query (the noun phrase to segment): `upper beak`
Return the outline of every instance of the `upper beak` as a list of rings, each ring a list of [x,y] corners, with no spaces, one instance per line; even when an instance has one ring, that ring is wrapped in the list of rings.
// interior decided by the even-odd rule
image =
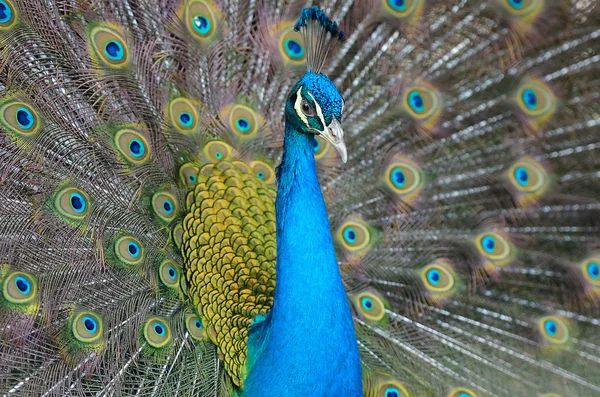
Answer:
[[[339,152],[343,162],[346,163],[347,161],[347,152],[346,147],[343,140],[343,130],[338,120],[334,117],[330,125],[325,128],[325,131],[320,131],[319,134],[333,145],[335,149]]]

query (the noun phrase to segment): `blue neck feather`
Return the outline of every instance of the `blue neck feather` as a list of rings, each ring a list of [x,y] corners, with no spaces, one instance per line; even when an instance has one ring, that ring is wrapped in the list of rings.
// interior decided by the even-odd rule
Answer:
[[[248,348],[248,376],[245,381],[244,396],[362,396],[362,377],[354,327],[348,302],[339,271],[325,206],[317,177],[311,137],[295,131],[287,121],[286,126],[283,159],[278,171],[278,193],[276,201],[277,236],[277,279],[273,306],[266,320],[251,327]]]

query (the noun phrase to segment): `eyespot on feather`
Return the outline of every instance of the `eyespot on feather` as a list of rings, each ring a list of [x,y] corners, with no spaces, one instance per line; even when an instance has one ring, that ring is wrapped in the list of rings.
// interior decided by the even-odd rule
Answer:
[[[61,215],[71,220],[81,221],[90,213],[90,201],[87,195],[82,190],[72,187],[67,187],[59,191],[56,195],[54,202],[54,206]]]
[[[556,97],[548,85],[537,79],[533,78],[526,78],[517,89],[515,95],[514,100],[523,114],[528,117],[530,122],[534,122],[538,124],[543,124],[553,116],[556,111],[558,104]]]
[[[402,200],[408,203],[412,202],[419,194],[423,187],[424,182],[421,168],[416,163],[401,155],[395,155],[388,164],[383,175],[383,183],[389,191]]]
[[[483,257],[492,262],[493,265],[500,266],[509,263],[514,255],[514,250],[512,245],[508,239],[498,233],[492,232],[487,232],[481,234],[475,238],[474,242],[479,252]]]
[[[526,18],[532,21],[538,16],[544,5],[544,0],[498,0],[511,15],[521,18]]]
[[[386,316],[385,310],[388,304],[379,296],[379,294],[373,291],[364,291],[353,295],[351,301],[360,317],[371,322],[378,322],[383,320]]]
[[[204,327],[200,319],[197,315],[193,314],[187,314],[185,320],[186,328],[192,338],[196,340],[205,340],[205,332]]]
[[[379,397],[410,397],[409,393],[404,385],[393,377],[386,375],[380,375],[376,381],[371,392],[372,395]]]
[[[206,144],[202,150],[203,153],[208,162],[215,163],[225,160],[230,160],[232,155],[232,149],[229,145],[224,142],[220,141],[211,141]]]
[[[382,10],[385,15],[400,19],[405,20],[413,21],[420,16],[423,10],[424,4],[424,0],[381,0]]]
[[[17,11],[11,1],[7,0],[0,0],[0,31],[8,29],[14,26],[18,20],[17,15],[18,17]]]
[[[235,104],[223,108],[221,112],[221,117],[225,122],[229,130],[234,133],[236,137],[242,140],[247,140],[256,137],[258,133],[264,124],[264,118],[259,113],[247,106],[239,104]]]
[[[198,126],[199,118],[197,108],[197,104],[189,99],[180,97],[172,100],[169,104],[169,120],[171,125],[179,132],[185,134],[192,134],[196,132]]]
[[[477,397],[477,395],[472,391],[468,389],[464,388],[456,388],[458,389],[453,389],[448,395],[448,397]]]
[[[95,59],[106,66],[117,68],[125,67],[129,65],[130,58],[129,49],[121,29],[113,25],[104,24],[106,25],[97,25],[90,30],[89,37],[91,47],[91,51]]]
[[[115,253],[120,261],[126,264],[131,265],[138,265],[143,261],[144,257],[144,249],[140,242],[136,239],[130,236],[125,236],[118,239],[115,244]]]
[[[73,319],[71,329],[72,335],[79,341],[87,344],[96,342],[101,339],[103,332],[103,325],[101,317],[95,313],[90,311],[84,311],[84,312],[77,313]]]
[[[582,262],[579,267],[582,274],[584,278],[589,284],[595,288],[600,288],[600,257],[591,257]]]
[[[19,305],[23,305],[28,304],[35,300],[38,292],[38,286],[36,278],[32,275],[24,272],[13,272],[6,275],[4,279],[2,292],[4,297],[8,302]]]
[[[538,331],[544,340],[549,343],[555,345],[563,345],[568,341],[569,337],[569,329],[567,325],[563,320],[556,316],[546,316],[539,319],[537,325]]]
[[[515,163],[509,170],[509,179],[514,188],[525,193],[534,193],[542,191],[545,191],[548,185],[548,179],[547,174],[541,164],[530,158],[525,158]]]
[[[189,1],[186,1],[183,7],[183,15],[182,19],[189,34],[202,44],[207,44],[213,41],[216,37],[222,22],[222,16],[219,10],[214,7],[212,3],[202,0],[193,0]]]
[[[149,345],[155,348],[162,348],[168,345],[171,341],[172,337],[171,330],[167,322],[163,319],[159,317],[150,317],[143,325],[143,334],[146,341]]]
[[[440,260],[425,266],[420,272],[421,279],[426,289],[433,293],[440,294],[447,293],[453,290],[456,281],[454,273],[446,261],[440,259]]]
[[[372,235],[367,224],[358,217],[354,216],[347,219],[337,230],[335,237],[340,246],[348,253],[356,257],[362,256],[364,254],[369,251],[372,240]]]
[[[306,58],[306,50],[303,38],[300,33],[294,30],[294,22],[287,21],[276,25],[271,30],[272,34],[276,41],[278,52],[281,58],[286,64],[294,66],[304,65]]]
[[[178,289],[180,285],[181,271],[180,267],[176,263],[171,260],[164,260],[159,267],[159,277],[163,284],[167,287],[173,289]]]
[[[10,101],[0,106],[0,123],[6,127],[8,131],[15,133],[17,137],[22,137],[31,136],[38,132],[42,125],[40,117],[33,107],[26,103],[18,101]]]
[[[114,142],[118,151],[126,161],[132,164],[141,164],[148,160],[150,155],[150,147],[144,135],[132,129],[126,128],[119,130],[115,135]]]
[[[436,125],[442,110],[442,98],[438,90],[431,85],[426,83],[419,83],[421,84],[406,88],[403,98],[403,106],[408,115],[425,127],[429,129],[433,128]]]
[[[249,163],[255,175],[266,183],[271,184],[275,183],[276,179],[275,173],[272,167],[264,162],[260,161],[253,161]]]
[[[165,192],[158,192],[153,195],[152,200],[152,206],[154,214],[163,221],[167,222],[171,222],[177,215],[178,206],[177,199],[171,193]]]
[[[195,186],[198,181],[198,176],[199,170],[196,166],[191,163],[187,163],[180,167],[179,173],[180,179],[187,187],[191,187]]]

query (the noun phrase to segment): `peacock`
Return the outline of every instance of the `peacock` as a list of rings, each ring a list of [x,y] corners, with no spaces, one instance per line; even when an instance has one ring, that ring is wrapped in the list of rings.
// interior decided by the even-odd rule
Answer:
[[[348,396],[387,397],[600,396],[600,4],[591,0],[61,0],[0,0],[0,396]]]

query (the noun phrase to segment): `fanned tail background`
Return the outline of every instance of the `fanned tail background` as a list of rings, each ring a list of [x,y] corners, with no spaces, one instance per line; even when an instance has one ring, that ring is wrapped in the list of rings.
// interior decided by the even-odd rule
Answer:
[[[343,128],[349,157],[345,165],[327,141],[315,139],[315,153],[345,286],[352,304],[367,396],[592,396],[600,394],[600,90],[600,11],[593,0],[508,0],[487,1],[334,0],[317,3],[346,33],[346,40],[331,51],[323,69],[344,96]],[[246,328],[208,321],[196,309],[204,297],[190,294],[183,222],[192,204],[187,193],[210,178],[241,188],[249,201],[272,193],[283,137],[283,110],[289,91],[305,70],[304,43],[293,27],[301,9],[312,2],[259,0],[181,1],[122,0],[78,1],[0,0],[0,369],[0,394],[10,396],[230,396],[243,373]],[[228,272],[214,279],[215,289],[234,279],[249,290],[210,309],[225,319],[240,304],[253,315],[266,313],[272,301],[274,267]],[[232,244],[240,257],[256,260],[247,250],[264,251],[264,263],[273,263],[273,242],[267,238]],[[219,202],[203,217],[207,239],[219,235]],[[247,222],[258,227],[272,221],[268,208]],[[242,180],[226,163],[256,177]],[[251,315],[239,322],[247,328]]]

